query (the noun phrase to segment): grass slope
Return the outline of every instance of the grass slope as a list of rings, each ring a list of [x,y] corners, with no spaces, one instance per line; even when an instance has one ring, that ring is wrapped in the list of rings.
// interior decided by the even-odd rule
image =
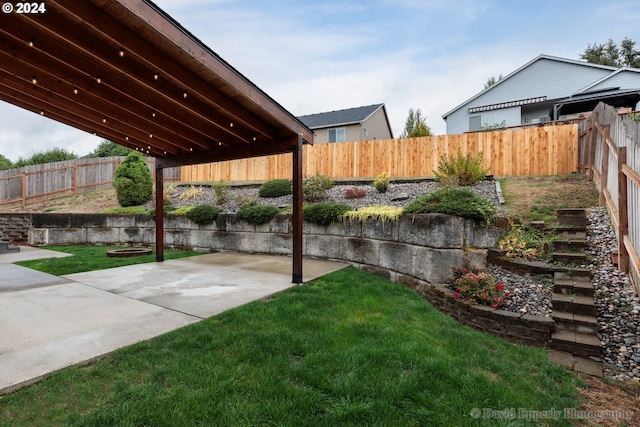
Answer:
[[[211,425],[256,426],[363,426],[415,426],[538,425],[572,425],[569,420],[475,419],[469,415],[474,408],[548,410],[578,407],[575,376],[562,368],[551,364],[544,350],[514,345],[471,329],[438,312],[409,289],[350,267],[262,301],[258,301],[109,355],[88,366],[67,369],[40,383],[0,399],[0,425],[135,426],[188,426]]]

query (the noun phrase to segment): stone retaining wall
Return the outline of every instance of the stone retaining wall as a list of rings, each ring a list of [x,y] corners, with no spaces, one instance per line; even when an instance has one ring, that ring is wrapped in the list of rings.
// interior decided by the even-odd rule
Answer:
[[[12,243],[19,242],[28,242],[28,235],[29,231],[32,226],[32,214],[26,213],[24,214],[0,214],[0,240],[4,240]]]
[[[481,306],[471,306],[454,298],[452,292],[440,283],[448,283],[452,277],[452,267],[461,265],[467,256],[474,264],[482,265],[486,263],[489,249],[495,246],[501,230],[495,227],[478,227],[473,221],[442,214],[424,214],[404,217],[396,223],[373,221],[362,223],[358,221],[326,226],[319,226],[305,222],[303,228],[303,254],[307,256],[347,261],[357,267],[413,288],[439,310],[448,313],[460,322],[518,343],[546,347],[554,327],[554,321],[548,318],[518,314]],[[228,251],[290,255],[292,250],[292,228],[290,215],[278,215],[269,223],[262,225],[252,225],[240,220],[234,214],[220,214],[212,225],[199,226],[184,217],[167,215],[165,219],[165,244],[170,247],[211,251]],[[147,215],[52,214],[33,214],[28,235],[29,245],[91,244],[96,245],[153,245],[155,240],[155,220]],[[0,222],[6,215],[0,215]]]

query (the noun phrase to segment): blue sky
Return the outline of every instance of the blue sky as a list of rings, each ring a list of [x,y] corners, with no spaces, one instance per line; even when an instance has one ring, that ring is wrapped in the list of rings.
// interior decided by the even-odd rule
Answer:
[[[428,116],[427,123],[435,134],[445,134],[445,124],[441,116],[481,90],[489,77],[508,74],[541,54],[577,59],[589,44],[606,42],[611,37],[616,43],[627,37],[637,41],[640,50],[640,11],[636,1],[542,0],[532,2],[516,0],[330,0],[326,1],[288,0],[155,0],[156,4],[293,114],[302,115],[385,102],[395,137],[401,133],[409,108],[419,108]],[[67,148],[80,156],[94,150],[100,139],[4,103],[0,103],[0,153],[13,160],[55,147]]]

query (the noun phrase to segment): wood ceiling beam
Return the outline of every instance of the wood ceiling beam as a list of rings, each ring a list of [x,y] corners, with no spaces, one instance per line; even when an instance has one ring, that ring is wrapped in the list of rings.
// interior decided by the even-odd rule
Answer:
[[[209,83],[204,81],[180,63],[176,61],[174,57],[143,38],[141,33],[124,25],[105,11],[111,9],[114,4],[108,2],[97,7],[89,1],[78,2],[61,0],[51,2],[59,7],[64,8],[59,12],[64,14],[65,18],[76,22],[75,28],[81,27],[83,31],[94,35],[106,43],[112,58],[121,45],[125,50],[125,58],[134,56],[138,65],[153,72],[158,71],[162,78],[170,82],[172,87],[179,88],[180,93],[185,90],[189,91],[190,97],[204,103],[208,115],[223,115],[215,121],[223,124],[234,123],[233,133],[240,129],[247,129],[248,135],[244,138],[250,142],[254,136],[260,139],[271,139],[275,137],[276,130],[273,125],[253,114],[238,104],[237,100],[232,99],[216,89]],[[227,127],[222,126],[225,130],[230,131]]]
[[[192,138],[196,141],[203,141],[203,148],[207,146],[209,140],[216,139],[234,143],[238,141],[250,142],[255,134],[239,126],[229,127],[229,118],[207,107],[191,93],[187,99],[183,98],[184,89],[166,83],[161,80],[154,80],[152,71],[141,68],[131,55],[120,58],[111,46],[90,37],[88,33],[80,29],[51,12],[46,14],[47,21],[24,15],[20,17],[34,26],[30,28],[30,32],[39,32],[34,46],[47,45],[52,48],[42,52],[61,61],[71,61],[86,72],[90,76],[102,76],[105,83],[110,79],[112,90],[130,98],[129,103],[121,103],[127,106],[134,101],[146,103],[145,111],[154,109],[166,111],[167,115],[181,120],[182,124],[190,127],[191,131],[201,132],[202,138]],[[6,29],[12,33],[23,28],[17,23],[14,28]],[[21,36],[28,40],[32,37],[22,31]]]
[[[0,98],[4,101],[34,113],[39,114],[56,121],[97,136],[114,141],[117,134],[111,127],[104,125],[98,125],[82,116],[71,115],[65,110],[61,110],[55,105],[44,103],[41,98],[34,98],[20,91],[8,88],[0,83]],[[143,146],[145,140],[132,137],[127,140],[118,143],[132,149],[138,149]],[[145,153],[156,156],[162,156],[163,152],[155,146],[148,150],[144,150]]]
[[[153,28],[156,33],[154,38],[162,38],[168,41],[174,46],[178,47],[180,53],[184,55],[188,53],[191,60],[199,63],[202,67],[212,71],[241,95],[248,96],[255,105],[268,114],[296,135],[302,135],[304,140],[309,143],[313,143],[313,133],[296,118],[289,113],[265,93],[258,88],[241,74],[204,45],[196,40],[182,29],[174,25],[161,25],[166,19],[155,6],[143,0],[90,0],[102,8],[115,11],[124,7],[128,12],[132,12],[149,27]]]
[[[232,147],[220,147],[220,150],[200,153],[186,154],[182,154],[165,158],[157,159],[157,167],[165,168],[208,163],[240,159],[258,157],[292,152],[297,141],[297,136],[279,140],[269,144],[255,144]]]
[[[4,84],[36,97],[39,90],[47,89],[49,102],[54,102],[62,111],[66,110],[73,114],[81,114],[86,117],[93,116],[98,124],[104,117],[108,117],[113,129],[122,132],[114,142],[119,142],[127,135],[148,134],[152,131],[159,135],[168,134],[169,138],[165,140],[166,144],[162,149],[174,154],[179,152],[180,148],[175,142],[176,140],[188,144],[188,140],[184,139],[181,132],[170,129],[165,132],[161,132],[162,126],[146,118],[138,116],[136,121],[136,115],[122,110],[117,103],[109,102],[102,84],[98,84],[92,79],[74,83],[59,77],[49,77],[38,63],[45,59],[36,60],[21,54],[10,55],[4,49],[0,54],[0,69],[8,74],[3,80]],[[11,45],[12,41],[7,39],[0,31],[0,42],[7,46]],[[33,85],[29,79],[31,74],[39,76],[38,85]],[[49,71],[64,71],[59,69],[55,69],[55,65],[48,60]],[[75,86],[78,90],[78,94],[72,93]],[[91,83],[92,88],[88,89],[87,82]],[[41,68],[32,69],[33,65]],[[46,86],[42,80],[47,80]]]

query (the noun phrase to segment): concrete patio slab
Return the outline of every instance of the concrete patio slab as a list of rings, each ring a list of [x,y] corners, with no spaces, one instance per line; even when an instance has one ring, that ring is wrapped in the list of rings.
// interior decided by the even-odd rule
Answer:
[[[62,368],[91,360],[122,347],[147,339],[200,320],[196,318],[149,304],[119,296],[77,283],[67,283],[0,294],[0,388],[1,395],[37,381],[47,375]]]
[[[225,252],[167,261],[160,263],[141,264],[114,269],[81,273],[63,276],[68,279],[120,295],[142,301],[201,318],[207,318],[224,311],[282,291],[295,285],[291,281],[291,258],[282,256],[238,254]],[[322,260],[304,259],[304,281],[309,281],[328,273],[344,268],[348,264]]]
[[[71,254],[43,249],[29,246],[20,246],[20,252],[0,254],[0,264],[9,264],[21,261],[50,258],[58,258],[72,256],[74,255]]]
[[[294,286],[291,282],[291,257],[252,255],[230,253],[216,253],[158,263],[143,264],[58,277],[8,264],[0,264],[0,385],[0,396],[35,382],[65,367],[85,363],[115,350],[165,333],[224,311],[273,294]],[[321,260],[304,259],[304,280],[308,281],[344,267],[348,264]]]

